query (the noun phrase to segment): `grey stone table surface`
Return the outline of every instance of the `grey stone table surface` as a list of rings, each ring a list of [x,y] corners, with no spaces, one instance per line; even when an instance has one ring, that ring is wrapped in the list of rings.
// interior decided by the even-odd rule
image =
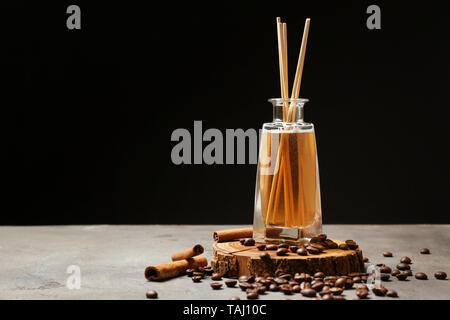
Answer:
[[[206,279],[201,283],[194,283],[185,276],[162,282],[148,282],[144,277],[145,266],[169,262],[172,253],[199,243],[205,247],[205,254],[209,261],[212,255],[212,232],[217,230],[243,226],[207,225],[94,225],[90,226],[70,226],[0,227],[0,299],[145,299],[145,292],[150,289],[158,290],[160,299],[228,299],[236,295],[245,300],[245,293],[238,288],[212,290],[209,285],[211,279]],[[430,280],[418,280],[412,277],[407,281],[394,280],[385,283],[386,288],[397,290],[400,299],[450,299],[450,280],[436,280],[433,275],[437,271],[444,271],[450,275],[450,225],[324,225],[324,232],[336,239],[356,239],[370,263],[384,263],[394,268],[402,256],[407,255],[413,259],[412,272],[425,272]],[[72,265],[79,266],[81,285],[80,289],[69,289],[66,285],[69,275],[67,268]],[[271,293],[260,296],[260,299],[285,299],[283,293]],[[428,247],[431,251],[431,255],[421,255],[418,250],[423,247]],[[345,290],[346,299],[355,299],[354,290]],[[383,257],[381,253],[387,250],[393,252],[394,257],[390,258]],[[298,294],[288,297],[293,300],[305,298]],[[371,299],[393,299],[375,297],[372,293]]]

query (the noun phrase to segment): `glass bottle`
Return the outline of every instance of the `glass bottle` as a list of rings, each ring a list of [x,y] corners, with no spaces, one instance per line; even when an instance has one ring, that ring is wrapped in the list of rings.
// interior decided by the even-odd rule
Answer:
[[[261,136],[256,183],[254,214],[254,230],[253,237],[258,242],[280,243],[285,242],[296,244],[304,243],[312,237],[321,233],[322,229],[322,222],[319,177],[314,125],[303,121],[304,106],[308,99],[279,99],[269,99],[273,106],[273,122],[264,124]]]

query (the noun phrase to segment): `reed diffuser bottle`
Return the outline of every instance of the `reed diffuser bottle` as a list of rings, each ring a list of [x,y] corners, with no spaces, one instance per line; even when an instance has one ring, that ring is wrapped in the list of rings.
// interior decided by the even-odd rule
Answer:
[[[269,99],[273,106],[273,122],[263,124],[256,183],[253,238],[259,242],[290,242],[298,244],[320,233],[322,227],[319,177],[315,136],[313,124],[303,122],[303,109],[307,99]],[[286,107],[291,110],[289,122],[283,121],[283,111]]]
[[[314,125],[303,121],[304,105],[308,100],[299,98],[300,90],[310,19],[306,19],[296,72],[291,95],[289,99],[287,52],[287,25],[277,18],[278,49],[280,73],[281,98],[268,100],[273,104],[273,121],[264,124],[261,139],[256,184],[254,215],[253,238],[259,242],[288,242],[299,245],[322,232],[322,220],[319,177]]]

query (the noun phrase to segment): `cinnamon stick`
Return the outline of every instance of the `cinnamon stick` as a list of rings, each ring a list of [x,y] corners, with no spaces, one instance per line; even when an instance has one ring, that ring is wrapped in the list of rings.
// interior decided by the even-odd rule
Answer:
[[[203,267],[207,265],[207,259],[203,256],[197,256],[192,258],[191,258],[163,264],[152,266],[148,266],[145,270],[144,274],[146,279],[150,281],[159,281],[179,276],[185,274],[187,269],[194,269],[199,267]]]
[[[172,256],[172,261],[176,261],[190,258],[202,254],[204,251],[204,247],[199,244],[197,244],[191,248],[175,253]]]
[[[220,242],[228,241],[243,238],[249,238],[253,236],[253,228],[242,228],[238,229],[230,229],[218,231],[214,232],[213,237],[215,241]]]

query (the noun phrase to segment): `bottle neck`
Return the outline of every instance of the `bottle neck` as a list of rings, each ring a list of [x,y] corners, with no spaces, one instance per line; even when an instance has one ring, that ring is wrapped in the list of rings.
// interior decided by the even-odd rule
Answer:
[[[301,123],[305,122],[304,121],[304,103],[284,102],[286,103],[279,103],[273,104],[273,122]]]

